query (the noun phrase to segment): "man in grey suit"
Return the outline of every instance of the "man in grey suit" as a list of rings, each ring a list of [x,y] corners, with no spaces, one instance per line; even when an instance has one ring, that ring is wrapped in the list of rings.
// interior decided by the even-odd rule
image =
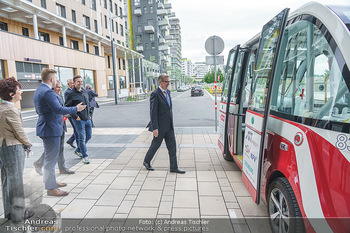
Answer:
[[[170,172],[181,173],[186,173],[178,168],[176,152],[176,142],[175,137],[173,120],[172,103],[168,87],[170,83],[170,79],[168,75],[161,75],[158,77],[159,87],[154,91],[153,91],[150,97],[150,117],[151,119],[148,125],[149,131],[153,132],[153,139],[150,147],[146,154],[143,164],[147,170],[154,170],[150,163],[161,144],[164,138],[168,150],[170,162]]]
[[[51,69],[44,69],[41,73],[42,82],[35,92],[33,97],[36,111],[39,116],[36,128],[36,135],[40,137],[43,141],[44,147],[44,172],[43,177],[47,194],[51,196],[65,196],[69,193],[59,189],[59,188],[68,185],[64,183],[56,183],[55,166],[57,162],[60,146],[60,141],[63,131],[63,115],[76,113],[85,109],[85,106],[80,103],[74,107],[63,107],[58,100],[57,95],[52,89],[56,83],[56,71]]]

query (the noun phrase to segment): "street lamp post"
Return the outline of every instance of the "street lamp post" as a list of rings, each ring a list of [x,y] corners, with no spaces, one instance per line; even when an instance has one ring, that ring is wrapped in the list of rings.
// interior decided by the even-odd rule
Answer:
[[[117,106],[118,100],[118,90],[117,79],[115,59],[114,43],[113,39],[112,24],[112,20],[115,18],[123,18],[127,16],[123,15],[111,17],[111,12],[109,12],[110,20],[110,38],[111,42],[112,56],[113,69],[113,73],[114,91],[115,103]]]

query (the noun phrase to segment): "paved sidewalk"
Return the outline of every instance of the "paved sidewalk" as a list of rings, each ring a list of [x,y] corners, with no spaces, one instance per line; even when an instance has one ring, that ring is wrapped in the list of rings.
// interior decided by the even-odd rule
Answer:
[[[42,144],[39,138],[35,137],[35,128],[25,128],[34,145],[34,155],[27,159],[24,177],[26,200],[27,206],[35,206],[39,204],[48,204],[64,219],[102,219],[112,221],[131,219],[212,219],[225,220],[224,225],[218,226],[224,228],[226,232],[270,232],[267,220],[257,221],[261,217],[266,217],[267,211],[264,204],[256,205],[255,204],[241,181],[241,171],[234,163],[225,161],[222,157],[221,152],[217,145],[217,137],[212,128],[176,128],[176,137],[178,149],[179,168],[186,170],[186,174],[175,174],[169,172],[169,161],[167,151],[163,144],[153,160],[154,171],[147,171],[142,165],[143,159],[152,139],[152,134],[143,128],[93,128],[93,138],[87,145],[91,164],[85,165],[79,161],[78,157],[74,157],[72,148],[65,146],[65,156],[70,165],[70,169],[77,172],[73,175],[59,175],[57,170],[57,181],[69,184],[63,190],[71,192],[67,197],[51,197],[47,196],[43,186],[42,177],[37,174],[32,165],[34,160],[38,158],[42,152]],[[161,230],[167,232],[186,231],[190,229],[175,229],[167,228]],[[120,232],[134,232],[133,228],[119,229]],[[218,232],[214,227],[210,226],[209,232]],[[191,229],[199,233],[207,230]],[[3,218],[3,208],[1,204],[0,211]],[[146,232],[159,232],[154,229]],[[81,232],[72,230],[71,232]]]

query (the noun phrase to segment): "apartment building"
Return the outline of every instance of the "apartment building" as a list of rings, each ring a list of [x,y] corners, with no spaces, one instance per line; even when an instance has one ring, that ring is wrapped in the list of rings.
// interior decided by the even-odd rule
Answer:
[[[169,16],[171,15],[171,4],[164,0],[128,0],[129,4],[128,3],[129,30],[130,46],[143,55],[144,57],[143,61],[148,60],[146,67],[151,65],[149,62],[153,63],[152,68],[157,64],[159,69],[152,73],[168,73],[171,68],[170,61],[170,47],[167,40],[171,40]],[[145,90],[151,88],[153,81],[150,81],[146,73],[142,72],[141,78],[136,75],[136,86],[139,81]],[[145,68],[145,64],[137,65],[137,66]]]
[[[63,83],[63,92],[66,88],[66,81],[79,73],[84,79],[85,83],[91,84],[100,96],[106,96],[114,91],[113,60],[116,65],[117,87],[120,95],[127,95],[131,85],[128,78],[128,67],[126,59],[133,58],[139,58],[143,56],[125,46],[125,21],[119,16],[124,15],[122,0],[1,0],[0,5],[0,78],[15,76],[21,84],[24,92],[20,107],[25,108],[33,107],[32,97],[41,80],[40,72],[44,68],[56,69],[58,78]],[[111,35],[113,40],[115,59],[112,58]]]
[[[171,75],[175,78],[181,78],[181,63],[182,55],[181,50],[182,52],[181,31],[180,21],[179,19],[175,17],[175,13],[173,11],[172,13],[169,17],[170,28],[169,32],[172,38],[171,40],[168,40],[170,48],[170,57]]]
[[[210,68],[205,62],[195,62],[193,66],[193,76],[195,77],[195,81],[200,82],[202,82],[204,78],[205,75],[209,72]]]
[[[193,65],[190,59],[184,58],[183,57],[181,64],[181,70],[182,74],[183,74],[188,77],[192,77],[193,75]]]

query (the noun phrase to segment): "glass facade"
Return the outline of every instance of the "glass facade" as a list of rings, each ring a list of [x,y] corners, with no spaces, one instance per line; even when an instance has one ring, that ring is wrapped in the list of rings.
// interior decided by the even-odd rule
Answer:
[[[67,81],[68,79],[72,79],[74,76],[74,69],[72,68],[65,67],[61,67],[55,66],[54,68],[57,73],[57,79],[61,81],[62,87],[62,93],[63,93],[67,90],[68,86],[67,85]]]
[[[126,77],[125,76],[121,76],[119,77],[120,87],[119,85],[120,89],[122,89],[126,88]]]
[[[5,78],[4,69],[4,61],[2,60],[0,60],[0,80],[4,78]]]
[[[86,84],[90,84],[91,85],[94,90],[95,88],[94,84],[95,80],[94,78],[94,74],[93,70],[90,70],[80,69],[80,75],[83,77],[84,81],[84,89]]]

